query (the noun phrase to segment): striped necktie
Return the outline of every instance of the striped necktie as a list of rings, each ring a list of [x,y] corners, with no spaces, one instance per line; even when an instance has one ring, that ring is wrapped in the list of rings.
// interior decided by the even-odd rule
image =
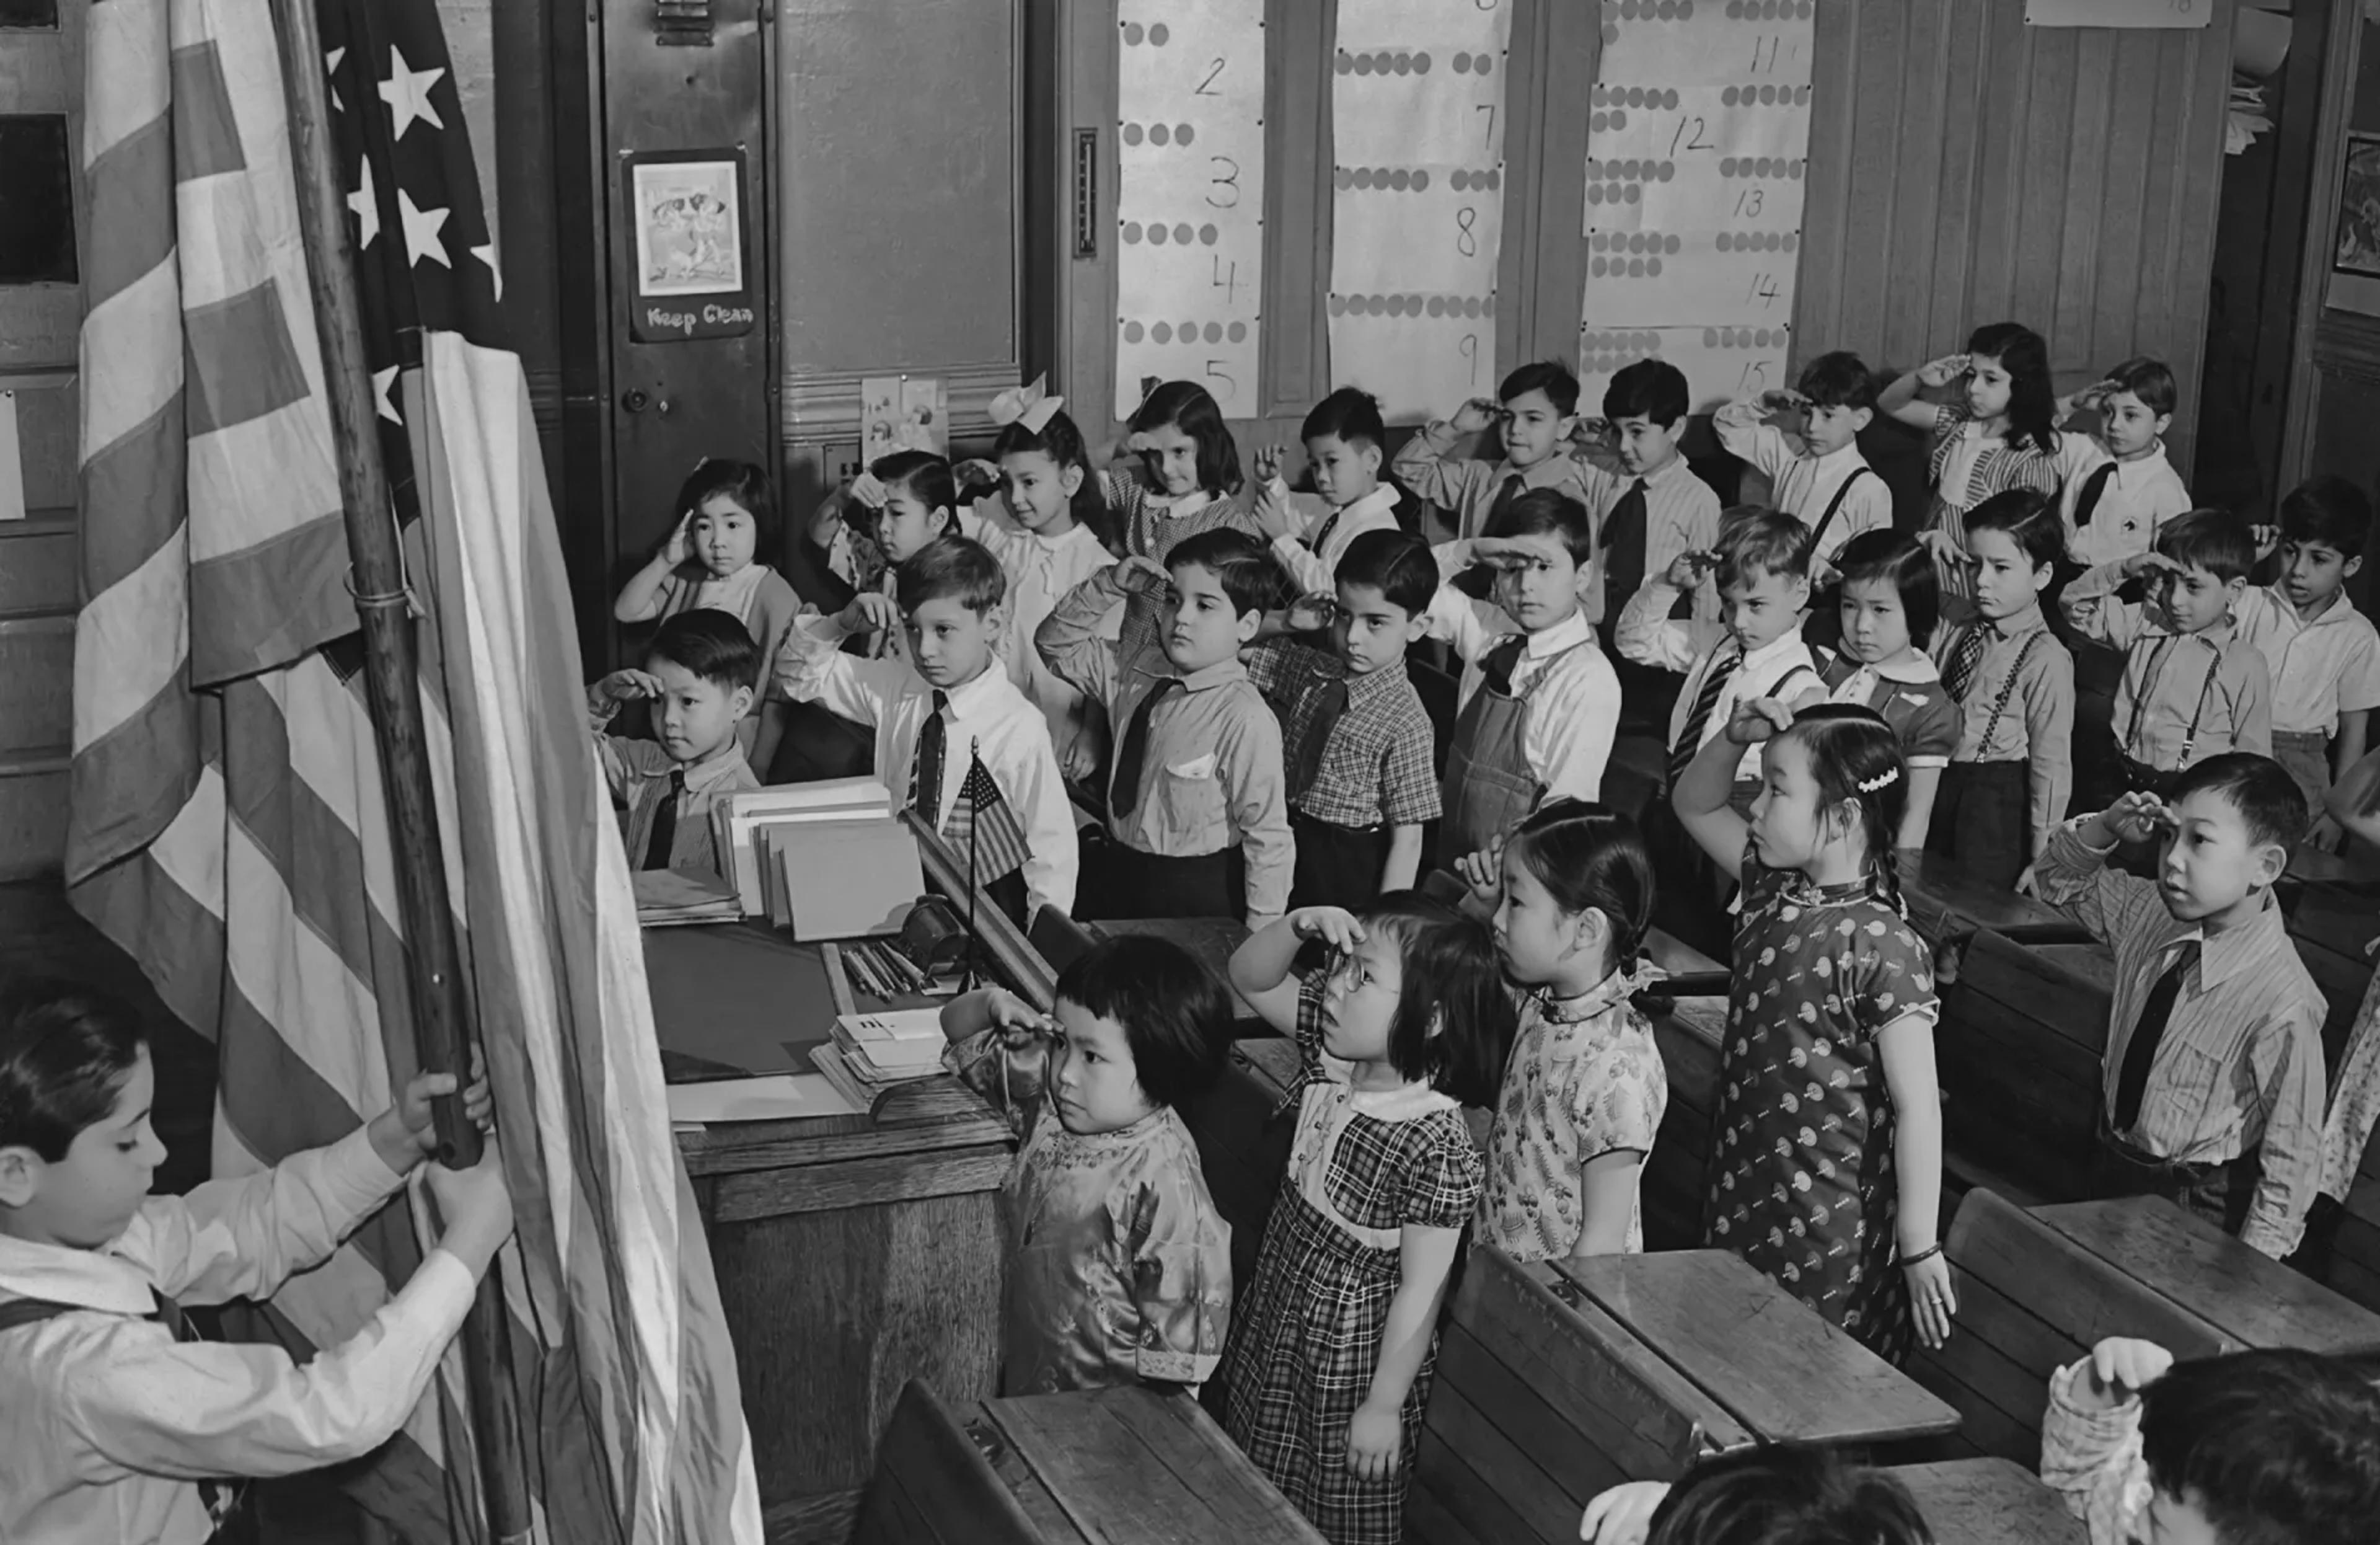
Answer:
[[[1742,664],[1742,651],[1730,640],[1712,658],[1678,738],[1670,749],[1667,765],[1668,783],[1673,788],[1700,750],[1713,710]]]
[[[1974,683],[1987,643],[1985,628],[1980,625],[1969,624],[1961,629],[1953,646],[1949,663],[1942,678],[1946,690],[1954,700],[1964,703]]]

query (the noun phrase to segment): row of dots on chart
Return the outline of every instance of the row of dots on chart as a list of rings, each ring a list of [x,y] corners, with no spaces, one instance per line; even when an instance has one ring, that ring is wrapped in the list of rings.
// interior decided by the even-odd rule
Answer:
[[[1161,222],[1153,222],[1144,226],[1139,221],[1126,221],[1122,225],[1121,233],[1123,243],[1135,246],[1145,239],[1152,246],[1174,245],[1186,247],[1195,243],[1209,247],[1215,246],[1220,238],[1219,227],[1211,223],[1194,227],[1185,222],[1169,226]]]
[[[1683,240],[1679,235],[1645,232],[1628,233],[1596,231],[1589,233],[1589,251],[1595,254],[1609,254],[1616,257],[1677,255],[1682,250]],[[1798,247],[1798,232],[1738,233],[1720,232],[1713,237],[1714,249],[1724,252],[1795,251]]]
[[[1433,67],[1433,56],[1426,52],[1415,53],[1385,51],[1359,54],[1342,50],[1336,55],[1335,67],[1337,75],[1427,75]],[[1495,59],[1487,52],[1474,53],[1457,51],[1450,64],[1456,74],[1475,74],[1483,78],[1491,73]]]
[[[1615,182],[1672,181],[1676,172],[1676,161],[1632,158],[1606,160],[1588,159],[1585,173],[1590,181],[1600,179]],[[1804,160],[1780,157],[1722,157],[1718,166],[1721,177],[1800,180],[1804,174]]]
[[[1185,322],[1179,325],[1160,322],[1148,325],[1137,320],[1119,319],[1123,342],[1138,345],[1145,338],[1160,346],[1179,341],[1185,345],[1203,341],[1208,344],[1245,343],[1248,335],[1248,324],[1237,320],[1227,324],[1212,321],[1204,323]]]
[[[1663,342],[1660,332],[1653,330],[1600,331],[1582,328],[1581,344],[1584,350],[1617,354],[1625,359],[1658,352]],[[1704,347],[1764,348],[1786,347],[1791,330],[1782,324],[1769,327],[1706,327],[1701,330]]]
[[[1397,295],[1333,295],[1329,298],[1329,311],[1333,316],[1418,317],[1472,319],[1494,316],[1494,296],[1481,297],[1412,294]]]
[[[1334,185],[1341,189],[1355,189],[1425,192],[1432,186],[1432,175],[1427,169],[1339,167],[1334,170]],[[1457,168],[1446,174],[1446,186],[1454,192],[1498,189],[1500,186],[1500,172],[1496,169],[1472,170]]]
[[[1121,139],[1125,145],[1138,146],[1146,140],[1149,144],[1161,147],[1171,144],[1186,147],[1194,142],[1196,132],[1194,125],[1186,123],[1172,126],[1161,123],[1145,125],[1135,122],[1125,122],[1121,127]]]
[[[1595,107],[1675,110],[1681,106],[1682,95],[1677,90],[1642,87],[1611,87],[1598,84],[1592,90],[1591,105]],[[1721,95],[1722,105],[1806,105],[1811,98],[1811,87],[1745,86],[1724,87]],[[1614,114],[1616,120],[1609,127],[1625,128],[1625,118]]]
[[[1723,13],[1728,19],[1755,20],[1779,20],[1810,19],[1815,14],[1815,0],[1727,0]],[[1611,9],[1617,21],[1691,21],[1695,12],[1695,0],[1621,0]],[[1612,27],[1606,25],[1607,40]]]

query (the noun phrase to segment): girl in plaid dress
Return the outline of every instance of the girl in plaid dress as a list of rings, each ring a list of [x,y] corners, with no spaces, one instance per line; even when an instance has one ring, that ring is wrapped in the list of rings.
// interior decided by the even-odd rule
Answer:
[[[1301,908],[1248,939],[1232,958],[1232,983],[1270,1024],[1295,1036],[1303,1055],[1293,1151],[1249,1283],[1237,1307],[1224,1355],[1228,1432],[1332,1545],[1399,1545],[1409,1472],[1437,1355],[1437,1322],[1468,1221],[1483,1191],[1483,1167],[1459,1107],[1491,1101],[1513,1031],[1513,1016],[1487,926],[1409,892],[1385,897],[1361,919],[1337,907]],[[1298,984],[1289,974],[1301,945],[1317,938],[1335,952],[1330,967]]]
[[[1906,1352],[1911,1322],[1929,1348],[1942,1345],[1957,1307],[1937,1236],[1942,1125],[1931,1035],[1938,1014],[1928,952],[1905,919],[1891,855],[1909,781],[1893,732],[1864,705],[1817,704],[1800,712],[1764,698],[1749,701],[1693,761],[1672,796],[1681,822],[1743,886],[1703,1230],[1705,1245],[1731,1249],[1879,1355],[1896,1360]],[[1747,747],[1763,744],[1762,784],[1748,822],[1730,807],[1733,770]]]

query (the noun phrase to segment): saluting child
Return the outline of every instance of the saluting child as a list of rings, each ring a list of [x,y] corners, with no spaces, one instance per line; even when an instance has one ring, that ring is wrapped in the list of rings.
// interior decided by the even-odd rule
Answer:
[[[1101,701],[1117,736],[1107,788],[1107,833],[1080,908],[1084,917],[1245,917],[1254,928],[1284,913],[1294,865],[1280,724],[1239,658],[1282,596],[1280,568],[1257,539],[1236,530],[1214,529],[1172,546],[1162,576],[1147,558],[1128,558],[1071,590],[1038,630],[1037,647],[1051,672]],[[1129,597],[1138,597],[1159,621],[1148,644],[1101,637],[1103,619]]]
[[[1803,370],[1793,391],[1768,393],[1760,401],[1730,403],[1714,414],[1713,425],[1723,447],[1770,479],[1770,505],[1793,517],[1809,531],[1813,578],[1822,582],[1838,565],[1836,554],[1845,542],[1865,532],[1892,527],[1891,492],[1858,449],[1856,436],[1871,423],[1878,398],[1873,375],[1857,354],[1837,350],[1819,356]]]
[[[624,584],[615,601],[613,618],[626,625],[668,618],[690,610],[716,608],[742,621],[759,653],[752,703],[738,725],[739,741],[750,764],[765,774],[788,722],[783,702],[769,700],[768,663],[795,619],[808,610],[789,583],[762,557],[776,551],[778,534],[767,474],[751,463],[704,458],[683,483],[677,496],[678,521],[650,561]]]
[[[698,608],[665,619],[647,646],[641,667],[612,672],[589,687],[587,699],[592,743],[618,812],[628,861],[636,869],[722,872],[709,814],[721,797],[760,787],[737,739],[755,693],[751,683],[759,652],[742,624],[727,612]],[[608,734],[608,726],[625,705],[639,700],[650,703],[652,739]]]
[[[514,1218],[495,1144],[471,1171],[432,1168],[426,1178],[445,1227],[435,1247],[361,1331],[299,1365],[277,1345],[195,1343],[183,1308],[272,1296],[288,1277],[317,1265],[397,1192],[431,1147],[431,1101],[455,1089],[450,1074],[417,1076],[391,1107],[337,1142],[294,1155],[266,1173],[208,1182],[179,1198],[147,1194],[164,1150],[151,1125],[155,1068],[135,1014],[113,997],[60,983],[18,982],[0,995],[0,1384],[1,1538],[12,1541],[195,1542],[210,1539],[237,1499],[236,1481],[313,1471],[367,1454],[397,1430],[427,1390]],[[467,1113],[485,1122],[485,1087],[466,1091]]]
[[[1491,1101],[1512,1040],[1514,1017],[1486,926],[1409,892],[1383,898],[1359,918],[1339,908],[1304,908],[1250,936],[1231,960],[1232,983],[1274,1029],[1294,1036],[1301,1053],[1293,1151],[1258,1254],[1255,1278],[1241,1295],[1223,1364],[1229,1436],[1332,1545],[1402,1545],[1402,1509],[1437,1354],[1439,1319],[1466,1229],[1483,1191],[1482,1163],[1460,1108]],[[1334,951],[1330,966],[1298,983],[1289,977],[1295,955],[1313,939]]]
[[[1441,813],[1433,724],[1405,670],[1406,650],[1426,632],[1439,569],[1422,541],[1390,528],[1366,531],[1348,546],[1338,566],[1329,653],[1301,642],[1269,639],[1245,653],[1249,675],[1281,712],[1295,858],[1291,905],[1360,907],[1384,893],[1412,888],[1419,871],[1426,826]]]
[[[875,778],[963,856],[980,861],[978,882],[1022,926],[1043,906],[1069,914],[1075,906],[1079,858],[1071,810],[1042,716],[1000,663],[1006,578],[991,553],[967,537],[943,537],[909,557],[896,569],[897,603],[866,591],[833,619],[807,620],[789,634],[778,665],[781,687],[792,700],[815,703],[875,730]],[[1013,821],[1006,842],[988,841],[971,772],[979,763]],[[843,651],[844,639],[875,630],[905,632],[908,643],[899,657],[866,660]]]
[[[1893,730],[1908,771],[1909,788],[1895,845],[1902,850],[1927,846],[1933,809],[1945,770],[1959,748],[1962,718],[1925,650],[1937,630],[1938,585],[1931,555],[1913,539],[1888,529],[1861,533],[1840,548],[1836,560],[1840,579],[1839,647],[1821,663],[1827,701],[1859,704],[1876,711]]]
[[[1993,496],[1968,514],[1971,619],[1937,631],[1932,652],[1945,689],[1961,710],[1960,743],[1943,774],[1927,843],[1994,889],[2013,889],[2066,811],[2072,785],[2071,745],[2075,698],[2073,659],[2050,631],[2040,605],[2064,546],[2053,502],[2040,493],[2025,488]]]
[[[1603,806],[1565,799],[1552,802],[1525,821],[1500,851],[1467,857],[1463,876],[1495,906],[1492,925],[1506,977],[1527,993],[1488,1142],[1488,1179],[1479,1216],[1479,1236],[1522,1262],[1642,1251],[1641,1175],[1667,1106],[1665,1067],[1650,1023],[1632,1000],[1643,984],[1639,954],[1656,894],[1652,861],[1633,821]]]
[[[1497,511],[1482,539],[1443,544],[1435,551],[1443,582],[1481,563],[1495,571],[1494,602],[1475,600],[1444,582],[1430,604],[1431,634],[1450,640],[1464,663],[1457,722],[1445,760],[1438,862],[1450,869],[1460,857],[1487,848],[1548,797],[1597,799],[1621,711],[1620,682],[1581,608],[1592,580],[1593,531],[1585,509],[1576,500],[1548,488],[1523,493]]]
[[[2061,584],[2100,563],[2117,562],[2148,551],[2163,523],[2192,508],[2187,487],[2167,456],[2162,437],[2178,405],[2178,386],[2168,366],[2142,356],[2120,362],[2102,380],[2076,395],[2071,406],[2095,413],[2099,422],[2095,435],[2061,432],[2064,479],[2059,494],[2060,518],[2067,531],[2068,561],[2061,567]]]
[[[2343,593],[2344,583],[2362,568],[2363,546],[2372,523],[2372,505],[2360,488],[2346,479],[2325,475],[2301,485],[2284,499],[2280,510],[2282,580],[2275,586],[2245,588],[2232,606],[2236,634],[2255,645],[2267,661],[2273,687],[2273,756],[2295,778],[2312,810],[2322,813],[2328,791],[2364,755],[2371,711],[2380,707],[2380,631]],[[2310,836],[2325,848],[2337,843],[2340,828],[2325,814],[2318,814]]]
[[[1253,513],[1271,540],[1274,553],[1301,595],[1330,592],[1342,560],[1356,538],[1372,531],[1420,532],[1421,501],[1381,474],[1386,432],[1378,399],[1355,387],[1344,387],[1331,393],[1307,413],[1300,430],[1315,494],[1293,494],[1279,473],[1285,454],[1278,447],[1258,456],[1259,483]]]
[[[897,596],[897,568],[936,539],[958,531],[956,482],[950,462],[929,452],[904,448],[870,462],[862,476],[826,497],[812,517],[808,539],[836,577],[848,582],[855,593],[877,593],[891,601]],[[865,653],[899,655],[904,640],[899,627],[871,629],[865,639]]]
[[[1217,1369],[1232,1302],[1230,1229],[1215,1208],[1182,1106],[1212,1088],[1223,1070],[1231,1037],[1232,1005],[1212,973],[1175,943],[1155,937],[1127,936],[1099,943],[1067,967],[1055,982],[1053,1013],[1045,1016],[1002,988],[983,989],[951,1001],[941,1020],[953,1045],[945,1061],[1004,1109],[1024,1137],[1001,1198],[1009,1254],[1003,1300],[1002,1393],[1012,1396],[1144,1383],[1197,1388]]]
[[[1732,1249],[1877,1354],[1896,1362],[1906,1353],[1912,1323],[1929,1348],[1947,1339],[1957,1304],[1938,1240],[1942,1125],[1932,1036],[1938,1013],[1929,951],[1904,917],[1893,852],[1907,778],[1892,732],[1868,709],[1823,703],[1796,713],[1770,699],[1742,704],[1726,731],[1700,751],[1672,797],[1681,821],[1743,889],[1702,1235],[1706,1246]],[[1762,748],[1763,785],[1748,822],[1729,806],[1735,762],[1753,747]]]
[[[1943,599],[1955,621],[1971,616],[1972,551],[1966,537],[1968,515],[1994,495],[2024,489],[2055,497],[2063,473],[2062,444],[2055,424],[2057,404],[2045,340],[2019,323],[1984,325],[1971,334],[1965,352],[1936,359],[1889,383],[1877,399],[1880,412],[1930,434],[1929,478],[1934,492],[1925,529],[1926,542],[1935,553]],[[1951,400],[1924,400],[1925,391]]]
[[[1247,500],[1238,447],[1212,395],[1193,381],[1172,381],[1155,387],[1128,419],[1122,463],[1103,477],[1102,489],[1107,504],[1117,512],[1121,555],[1146,558],[1163,567],[1174,544],[1211,530],[1226,529],[1266,540]],[[1127,599],[1120,634],[1127,653],[1156,645],[1161,627],[1152,595]]]
[[[2232,749],[2271,754],[2272,681],[2264,654],[2232,627],[2231,613],[2259,556],[2254,535],[2245,522],[2223,511],[2199,509],[2176,517],[2159,529],[2152,551],[2087,570],[2066,589],[2067,617],[2083,637],[2123,651],[2125,663],[2115,699],[2112,730],[2117,738],[2114,778],[2081,791],[2085,807],[2106,807],[2126,789],[2161,790],[2180,770]],[[2126,602],[2115,592],[2133,578],[2147,583],[2148,603]]]
[[[1544,360],[1524,365],[1509,373],[1500,384],[1496,400],[1474,399],[1460,405],[1451,419],[1431,420],[1399,451],[1392,464],[1396,478],[1420,497],[1449,513],[1455,539],[1485,535],[1493,514],[1525,492],[1549,488],[1586,504],[1589,497],[1581,465],[1567,453],[1567,443],[1576,429],[1580,385],[1574,374],[1559,361]],[[1496,463],[1456,456],[1455,448],[1466,438],[1498,428],[1504,457]]]
[[[2293,780],[2268,757],[2228,752],[2184,769],[2163,794],[2131,791],[2107,810],[2061,826],[2035,870],[2042,898],[2070,914],[2114,953],[2117,986],[2103,1067],[2102,1116],[2095,1195],[2162,1195],[2277,1260],[2294,1253],[2321,1178],[2326,1077],[2322,1030],[2327,1006],[2293,945],[2274,889],[2308,818]],[[2119,844],[2158,845],[2155,882],[2107,867]]]

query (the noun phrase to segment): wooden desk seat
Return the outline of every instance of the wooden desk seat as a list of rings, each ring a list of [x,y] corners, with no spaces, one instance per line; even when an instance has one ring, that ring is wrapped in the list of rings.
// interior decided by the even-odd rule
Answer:
[[[1751,1436],[1662,1358],[1543,1266],[1523,1267],[1491,1247],[1470,1256],[1448,1319],[1406,1514],[1408,1538],[1427,1545],[1523,1545],[1575,1541],[1584,1504],[1600,1490],[1627,1479],[1674,1479],[1704,1454],[1744,1445]]]
[[[1672,1012],[1654,1019],[1655,1035],[1663,1059],[1670,1100],[1643,1174],[1641,1192],[1645,1242],[1648,1250],[1687,1249],[1698,1245],[1707,1161],[1714,1140],[1713,1126],[1727,1008],[1724,999],[1679,1000]]]
[[[1890,1467],[1887,1471],[1907,1487],[1918,1503],[1937,1545],[2087,1545],[2087,1527],[2067,1511],[2064,1499],[2032,1473],[2003,1458],[1981,1458]]]
[[[877,1449],[875,1464],[864,1489],[851,1538],[852,1545],[1042,1545],[1044,1538],[948,1406],[927,1384],[914,1379],[904,1387]]]
[[[2327,1067],[2335,1074],[2343,1057],[2347,1039],[2372,979],[2373,961],[2363,949],[2380,931],[2380,899],[2334,885],[2309,884],[2289,919],[2289,931],[2305,966],[2329,1005],[2323,1031]]]
[[[2114,1335],[2144,1337],[2188,1359],[2239,1348],[2217,1327],[2141,1283],[1991,1190],[1977,1189],[1963,1198],[1945,1243],[1956,1274],[1959,1308],[1950,1340],[1941,1351],[1913,1350],[1908,1371],[1961,1413],[1960,1431],[1925,1446],[1929,1457],[1996,1455],[2038,1470],[2040,1424],[2051,1372],[2083,1356],[2098,1340]]]
[[[1958,980],[1947,990],[1936,1041],[1938,1075],[1944,1096],[1946,1186],[1956,1193],[1982,1185],[2025,1202],[2077,1199],[2084,1195],[2095,1139],[2100,1069],[2111,1002],[2109,991],[1990,931],[1977,932],[1967,948]]]
[[[2160,1197],[2126,1197],[2035,1209],[2034,1218],[2220,1329],[2227,1337],[2246,1347],[2295,1347],[2339,1356],[2380,1350],[2380,1316],[2260,1252]]]
[[[2380,1312],[2380,1140],[2366,1143],[2358,1172],[2325,1258],[2322,1280],[2336,1292],[2365,1307]]]

